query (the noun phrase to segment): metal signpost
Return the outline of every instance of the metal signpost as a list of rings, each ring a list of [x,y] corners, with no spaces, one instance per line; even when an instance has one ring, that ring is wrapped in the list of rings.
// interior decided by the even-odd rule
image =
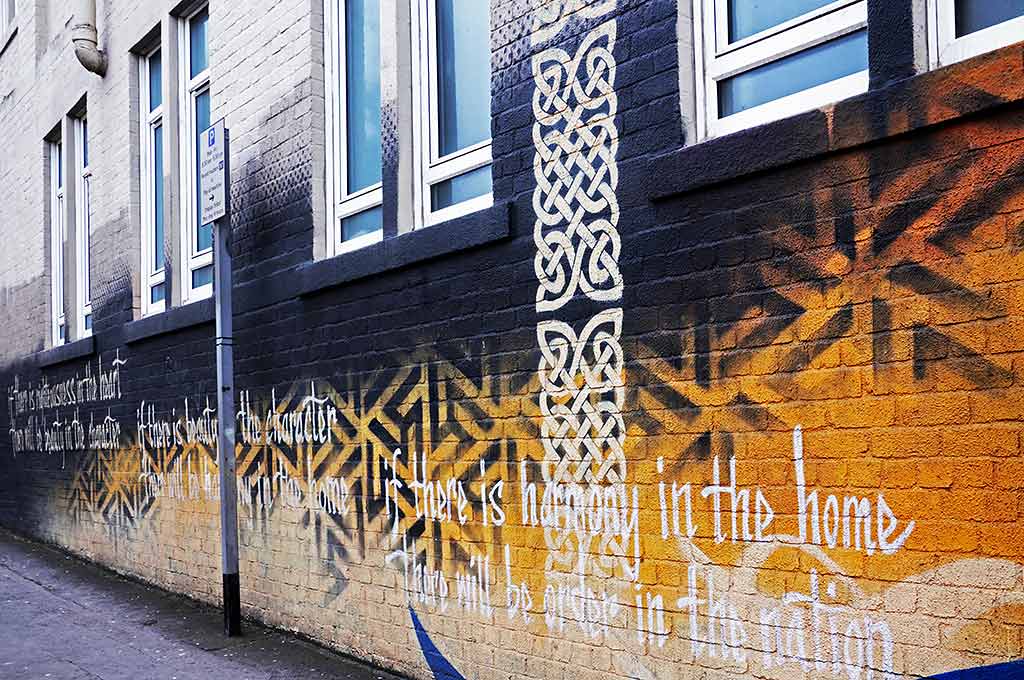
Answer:
[[[229,179],[230,173],[229,134],[222,119],[200,134],[201,224],[213,223],[215,235],[215,269],[214,288],[216,311],[216,351],[218,390],[217,410],[218,418],[218,462],[220,482],[221,539],[225,633],[229,636],[241,635],[235,443],[235,414],[233,374],[232,287],[230,205]]]

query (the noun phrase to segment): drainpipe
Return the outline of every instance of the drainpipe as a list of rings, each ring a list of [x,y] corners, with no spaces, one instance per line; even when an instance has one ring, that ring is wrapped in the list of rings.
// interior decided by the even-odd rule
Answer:
[[[98,33],[96,25],[96,0],[77,0],[72,25],[72,40],[76,56],[81,64],[89,71],[103,77],[107,67],[107,59],[105,53],[98,48]]]

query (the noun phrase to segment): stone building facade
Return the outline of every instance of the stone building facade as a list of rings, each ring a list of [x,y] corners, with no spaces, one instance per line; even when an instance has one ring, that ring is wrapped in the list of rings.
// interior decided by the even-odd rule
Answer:
[[[703,0],[253,0],[244,3],[99,0],[97,17],[104,75],[84,70],[70,41],[84,3],[14,0],[0,9],[0,185],[6,188],[0,254],[1,524],[142,579],[214,604],[221,598],[216,434],[223,417],[235,422],[243,614],[417,678],[833,678],[1012,677],[1024,652],[1024,45],[1024,8],[1011,0],[846,0],[773,3]],[[230,130],[237,412],[217,414],[209,225],[197,218],[198,133],[222,117]]]

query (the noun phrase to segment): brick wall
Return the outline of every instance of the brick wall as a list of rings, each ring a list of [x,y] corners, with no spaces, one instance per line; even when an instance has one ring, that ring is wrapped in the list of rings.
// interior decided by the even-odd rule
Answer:
[[[588,3],[496,2],[492,12],[495,209],[456,225],[396,236],[385,252],[410,264],[346,277],[352,258],[312,264],[322,119],[321,9],[306,2],[211,8],[214,115],[232,121],[236,255],[236,414],[242,591],[244,613],[417,678],[918,678],[1020,659],[1024,593],[1021,478],[1024,115],[1020,45],[914,78],[781,124],[683,149],[675,2],[622,0]],[[5,355],[0,522],[125,572],[215,604],[221,595],[212,322],[198,307],[131,324],[126,293],[104,309],[92,351],[65,361],[40,354],[47,300],[41,138],[82,94],[67,86],[66,103],[42,85],[56,73],[77,73],[62,39],[28,40],[20,29],[0,61],[0,80],[28,92],[0,114],[2,130],[24,120],[43,121],[0,172],[27,187],[11,201],[32,241],[4,272]],[[103,81],[80,75],[97,122],[98,236],[108,252],[94,261],[102,285],[134,270],[133,257],[109,239],[132,240],[131,157],[112,137],[132,108],[127,50],[160,19],[137,19],[138,8],[107,2],[112,71]],[[411,257],[403,244],[432,244],[496,223],[504,235],[429,259]],[[13,75],[11,54],[43,44],[32,74]]]

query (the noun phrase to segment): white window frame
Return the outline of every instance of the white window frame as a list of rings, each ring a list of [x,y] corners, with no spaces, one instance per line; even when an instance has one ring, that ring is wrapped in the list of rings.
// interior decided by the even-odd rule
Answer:
[[[327,193],[328,215],[332,226],[330,232],[329,255],[335,255],[360,249],[381,241],[383,237],[383,229],[348,240],[343,240],[342,221],[383,204],[383,183],[379,182],[353,193],[348,193],[347,127],[346,0],[324,0],[326,26],[325,37],[325,78],[327,113]]]
[[[413,47],[413,94],[418,110],[416,118],[420,124],[415,127],[414,145],[419,160],[416,164],[416,198],[417,222],[419,226],[429,226],[493,206],[493,185],[491,192],[436,211],[432,210],[431,187],[436,184],[492,164],[492,138],[445,156],[439,154],[437,75],[436,0],[413,0],[412,25]]]
[[[760,105],[720,119],[718,115],[718,83],[729,78],[865,28],[867,24],[867,0],[839,0],[733,43],[728,42],[727,0],[693,0],[695,61],[697,72],[698,136],[703,139],[727,134],[823,106],[868,91],[869,73],[865,70]]]
[[[48,142],[50,161],[50,231],[51,253],[51,337],[53,346],[59,346],[67,343],[68,339],[66,318],[64,308],[65,299],[64,280],[65,265],[64,248],[66,239],[65,226],[65,189],[62,174],[63,145],[61,141]]]
[[[191,47],[190,20],[209,6],[203,4],[196,7],[186,15],[179,18],[179,50],[181,70],[180,106],[184,122],[181,139],[182,177],[181,187],[182,213],[181,238],[181,280],[182,302],[187,303],[211,297],[213,292],[213,282],[196,288],[192,288],[192,275],[194,271],[213,265],[213,247],[199,251],[195,249],[198,225],[197,201],[197,187],[198,165],[196,139],[201,130],[197,130],[196,111],[196,102],[201,93],[210,92],[209,20],[207,26],[207,68],[192,78],[190,61]],[[211,95],[211,120],[213,109],[213,104]]]
[[[155,166],[154,132],[157,127],[163,127],[163,145],[166,158],[168,136],[164,120],[164,105],[162,94],[160,105],[150,112],[149,105],[151,94],[150,90],[151,60],[157,53],[161,53],[161,70],[163,71],[163,53],[158,46],[140,59],[140,136],[141,160],[140,164],[141,226],[141,246],[140,279],[142,283],[142,316],[160,313],[166,310],[166,285],[164,299],[158,302],[152,302],[152,288],[166,283],[165,267],[153,272],[153,265],[158,249],[162,250],[164,244],[154,242],[155,222],[154,212],[155,206],[154,183],[163,180],[163,168]],[[167,224],[165,215],[165,237]],[[161,83],[165,79],[162,72]]]
[[[932,68],[936,68],[954,63],[1024,40],[1024,16],[1012,19],[964,36],[957,39],[955,21],[955,0],[928,0],[929,31],[928,31],[930,63]]]
[[[92,328],[87,328],[86,319],[92,320],[91,277],[91,226],[92,208],[91,204],[92,162],[85,166],[85,146],[88,142],[87,137],[87,119],[84,115],[73,119],[75,140],[76,186],[75,200],[76,216],[76,257],[77,337],[82,338],[92,335]]]
[[[15,0],[0,0],[0,40],[4,37],[13,24],[16,13]]]

